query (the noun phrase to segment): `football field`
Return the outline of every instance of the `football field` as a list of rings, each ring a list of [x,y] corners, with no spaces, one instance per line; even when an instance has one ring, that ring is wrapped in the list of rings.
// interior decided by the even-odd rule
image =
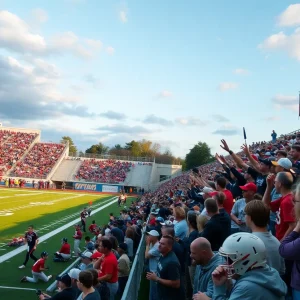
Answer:
[[[13,299],[34,299],[34,289],[38,288],[45,290],[54,281],[55,276],[59,274],[72,263],[76,259],[63,263],[55,263],[52,261],[54,252],[58,251],[61,245],[61,238],[67,237],[73,251],[73,244],[74,224],[79,222],[80,211],[85,207],[91,207],[92,211],[91,217],[87,218],[87,228],[94,219],[98,225],[102,226],[108,223],[109,219],[109,213],[113,212],[117,216],[120,210],[117,206],[117,199],[116,195],[61,191],[16,189],[10,189],[0,188],[0,289],[1,297]],[[17,247],[8,247],[7,243],[15,237],[23,236],[27,228],[31,224],[35,226],[40,241],[34,255],[39,258],[41,251],[46,251],[50,254],[47,264],[50,268],[45,275],[53,275],[53,279],[46,283],[40,281],[36,284],[30,283],[19,283],[23,275],[31,276],[31,268],[34,262],[30,259],[25,269],[18,269],[18,266],[22,264],[25,256],[25,246]],[[85,236],[90,234],[87,232],[83,237],[81,244],[81,249],[83,249]],[[130,203],[130,197],[127,202]]]

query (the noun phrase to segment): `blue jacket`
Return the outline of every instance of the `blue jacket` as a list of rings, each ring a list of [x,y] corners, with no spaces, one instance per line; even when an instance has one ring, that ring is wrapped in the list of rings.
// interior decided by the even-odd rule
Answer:
[[[220,286],[214,286],[214,291],[213,300],[254,300],[284,300],[287,292],[287,287],[277,271],[267,265],[263,268],[255,269],[247,272],[238,279],[232,289],[228,298],[226,295],[226,285]]]
[[[221,256],[216,252],[214,252],[214,256],[206,266],[203,266],[197,265],[195,273],[194,282],[194,287],[193,294],[195,294],[199,292],[199,291],[206,294],[207,296],[211,298],[213,294],[213,288],[212,273],[216,268],[218,266],[224,263],[224,258]]]

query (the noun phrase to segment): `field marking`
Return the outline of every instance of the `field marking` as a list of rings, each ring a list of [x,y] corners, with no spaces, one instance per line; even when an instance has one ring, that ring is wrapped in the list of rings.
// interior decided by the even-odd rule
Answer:
[[[0,193],[3,192],[7,191],[8,192],[16,192],[33,193],[41,193],[39,192],[50,194],[55,194],[72,195],[72,194],[74,195],[78,194],[78,189],[77,192],[63,192],[62,191],[42,189],[33,191],[29,190],[15,189],[1,189],[0,187]],[[96,195],[102,195],[104,194],[90,193],[86,193],[88,194],[81,194],[83,195],[88,196],[92,196],[94,197]]]
[[[80,222],[80,217],[72,221],[67,224],[64,225],[39,238],[39,242],[41,242],[45,241],[53,236],[70,227]],[[23,245],[16,249],[5,254],[1,256],[0,257],[0,263],[1,263],[17,255],[26,250],[27,246],[28,245]],[[93,211],[92,211],[91,215],[93,215],[116,202],[117,202],[118,197],[112,197],[112,198],[108,200],[111,200],[111,202],[99,207]]]
[[[28,288],[13,287],[4,286],[0,286],[0,290],[1,288],[4,289],[10,289],[21,290],[36,291],[36,289]]]

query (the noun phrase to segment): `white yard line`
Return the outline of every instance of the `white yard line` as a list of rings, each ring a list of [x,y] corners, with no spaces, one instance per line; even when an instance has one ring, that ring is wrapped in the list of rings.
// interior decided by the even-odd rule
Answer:
[[[4,289],[8,289],[21,290],[36,291],[36,289],[27,288],[13,287],[4,286],[0,286],[0,290],[1,288]]]
[[[81,218],[76,218],[76,219],[56,229],[41,237],[39,237],[39,241],[40,243],[47,240],[53,236],[68,228],[73,225],[80,222]],[[25,245],[24,245],[12,251],[1,256],[0,257],[0,263],[1,263],[17,255],[25,250],[26,250],[27,246]],[[111,202],[99,207],[93,211],[92,211],[91,215],[93,215],[116,202],[117,202],[117,197],[112,197],[114,198],[110,198]]]

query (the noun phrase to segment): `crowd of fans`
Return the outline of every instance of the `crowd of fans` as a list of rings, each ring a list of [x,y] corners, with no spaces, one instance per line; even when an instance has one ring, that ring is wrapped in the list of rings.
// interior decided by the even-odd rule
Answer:
[[[1,130],[0,133],[0,176],[3,175],[7,171],[11,169],[11,168],[24,154],[34,140],[38,134],[32,133],[15,132],[13,131]]]
[[[125,181],[127,174],[134,165],[133,163],[126,161],[119,161],[110,159],[108,160],[86,159],[82,163],[78,171],[76,177],[75,175],[76,180],[81,180],[94,182],[111,183],[120,183]]]
[[[242,151],[235,154],[225,140],[221,141],[222,148],[227,152],[227,156],[216,155],[216,162],[194,169],[163,184],[154,193],[145,193],[135,204],[135,208],[143,219],[149,218],[146,229],[146,247],[145,256],[147,268],[146,278],[150,281],[150,292],[149,299],[256,299],[300,299],[300,185],[297,181],[300,171],[300,133],[278,138],[272,132],[272,141],[255,143],[250,146],[242,145]]]
[[[23,161],[17,162],[16,166],[12,172],[11,176],[27,178],[46,178],[53,168],[58,160],[61,156],[65,148],[65,146],[61,144],[49,143],[36,143],[33,147],[28,153]]]

